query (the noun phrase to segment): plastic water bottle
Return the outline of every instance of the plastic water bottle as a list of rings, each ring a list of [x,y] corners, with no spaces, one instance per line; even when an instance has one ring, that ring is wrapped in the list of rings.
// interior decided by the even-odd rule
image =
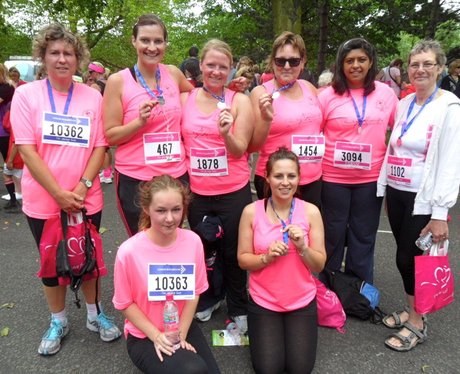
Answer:
[[[164,327],[165,334],[168,339],[173,345],[173,349],[176,350],[180,348],[179,322],[179,314],[177,305],[171,292],[166,295],[166,301],[164,305],[163,315]]]
[[[423,251],[428,251],[431,247],[433,243],[432,240],[432,234],[433,233],[429,232],[427,234],[418,238],[415,243],[417,247]]]

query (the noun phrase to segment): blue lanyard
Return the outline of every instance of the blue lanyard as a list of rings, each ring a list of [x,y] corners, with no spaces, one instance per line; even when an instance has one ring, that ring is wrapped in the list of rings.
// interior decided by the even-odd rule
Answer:
[[[278,89],[275,89],[273,90],[271,95],[273,96],[276,93],[280,93],[291,88],[296,82],[297,81],[293,81],[283,86]],[[275,97],[275,98],[279,96],[279,94]]]
[[[358,122],[359,130],[362,128],[364,121],[366,110],[367,101],[367,97],[365,94],[363,97],[363,105],[361,114],[360,115],[359,110],[355,100],[354,99],[350,91],[349,90],[349,94],[352,100],[356,115]]]
[[[51,84],[49,80],[50,79],[46,79],[47,83],[48,94],[52,112],[56,114],[56,108],[53,93]],[[69,108],[73,93],[74,85],[74,83],[72,82],[68,92],[68,94],[65,105],[63,114],[67,116]]]
[[[280,218],[275,209],[273,203],[272,197],[270,197],[269,200],[272,208],[276,216],[280,221],[283,229],[286,228],[287,224],[290,224],[292,220],[293,211],[295,206],[295,198],[292,200],[287,223],[282,219]],[[289,233],[286,231],[287,232],[283,232],[283,243],[288,244],[289,237]]]
[[[412,125],[414,121],[422,111],[426,105],[430,103],[433,99],[438,91],[438,87],[436,87],[436,89],[424,103],[420,109],[412,119],[408,122],[407,121],[412,111],[416,101],[416,97],[415,96],[410,104],[406,117],[406,119],[402,125],[401,128],[401,133],[399,137],[398,138],[399,143],[401,143],[401,139],[409,129]]]
[[[141,85],[153,99],[159,99],[159,101],[164,101],[162,88],[161,90],[160,86],[161,78],[160,67],[158,66],[155,74],[155,78],[157,89],[156,88],[157,93],[153,92],[147,84],[138,67],[136,63],[134,66],[134,70],[139,82]]]
[[[212,92],[204,86],[203,85],[203,90],[209,94],[214,98],[218,100],[219,102],[224,103],[225,103],[225,97],[224,90],[223,88],[222,96],[217,95]]]

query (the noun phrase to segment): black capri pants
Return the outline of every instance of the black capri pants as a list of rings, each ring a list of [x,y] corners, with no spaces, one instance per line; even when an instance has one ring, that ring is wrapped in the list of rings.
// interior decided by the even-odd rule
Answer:
[[[397,245],[396,260],[397,267],[402,278],[406,294],[413,296],[415,287],[415,256],[423,255],[423,251],[416,246],[415,242],[420,235],[420,231],[427,225],[431,218],[431,215],[412,215],[416,193],[398,190],[389,186],[387,187],[386,198],[389,222]]]

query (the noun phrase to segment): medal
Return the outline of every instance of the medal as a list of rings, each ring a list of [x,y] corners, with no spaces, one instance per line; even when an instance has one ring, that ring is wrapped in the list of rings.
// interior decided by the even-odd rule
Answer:
[[[219,101],[217,104],[218,109],[223,110],[227,108],[226,104],[224,103],[226,102]]]
[[[397,145],[399,148],[402,144],[402,140],[401,137],[398,137],[397,141]]]
[[[362,127],[360,126],[358,126],[358,134],[361,134],[362,130]]]
[[[160,105],[164,105],[165,104],[165,100],[163,96],[159,96],[158,95],[157,100]]]
[[[296,82],[297,81],[293,81],[283,86],[278,89],[274,89],[271,95],[271,97],[274,101],[275,100],[280,97],[280,92],[284,91],[292,87]]]
[[[348,91],[350,98],[351,96],[352,101],[355,111],[358,123],[358,134],[361,134],[363,124],[364,124],[365,115],[366,111],[367,97],[366,95],[363,95],[363,104],[361,113],[359,113],[359,110],[356,102],[350,91]]]

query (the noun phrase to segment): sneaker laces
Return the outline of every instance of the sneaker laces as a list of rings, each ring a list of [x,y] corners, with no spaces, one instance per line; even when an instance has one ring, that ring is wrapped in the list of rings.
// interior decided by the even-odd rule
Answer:
[[[64,328],[62,324],[59,320],[53,319],[52,320],[50,326],[50,327],[46,332],[43,338],[51,340],[55,340],[62,337],[64,330]]]
[[[99,325],[104,329],[109,329],[113,327],[114,325],[114,317],[111,317],[107,316],[102,312],[101,312],[96,319]]]

